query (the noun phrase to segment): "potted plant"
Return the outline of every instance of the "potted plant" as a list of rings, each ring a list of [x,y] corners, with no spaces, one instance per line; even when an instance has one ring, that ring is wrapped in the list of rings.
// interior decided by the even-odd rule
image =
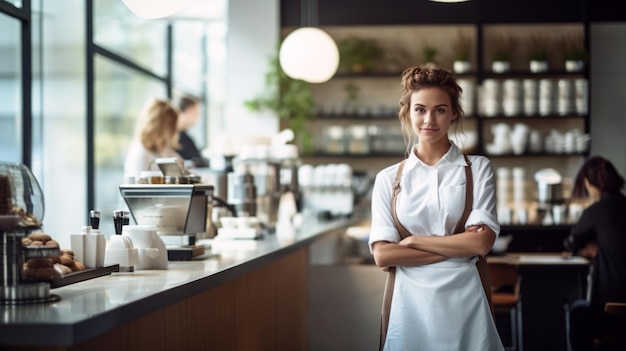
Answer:
[[[471,61],[470,63],[471,55],[472,43],[471,39],[467,36],[459,32],[459,35],[453,43],[453,51],[454,57],[453,68],[454,72],[459,73],[465,73],[471,70],[471,66]]]
[[[429,44],[425,44],[422,48],[422,62],[425,64],[435,64],[437,63],[436,59],[439,52],[438,51],[435,47]]]
[[[344,90],[346,93],[345,107],[344,110],[346,114],[354,114],[358,112],[357,110],[359,106],[360,90],[359,86],[353,82],[349,82],[344,85]]]
[[[545,72],[548,70],[549,52],[549,47],[550,43],[548,39],[544,36],[533,35],[529,38],[527,43],[528,47],[528,51],[529,67],[531,72],[536,73]]]
[[[501,36],[493,39],[491,43],[492,50],[491,53],[492,67],[492,71],[496,73],[504,73],[510,71],[510,54],[512,45],[512,41],[510,37],[505,36]]]
[[[349,72],[360,73],[370,71],[376,66],[383,55],[383,51],[375,40],[352,36],[340,41],[338,45],[340,56],[340,62],[339,66],[341,70]]]
[[[582,34],[577,33],[573,33],[565,36],[563,40],[562,48],[563,56],[564,61],[566,70],[570,72],[578,72],[582,70],[587,59],[587,54],[584,45],[583,38]]]
[[[291,78],[282,70],[277,56],[269,59],[269,70],[266,74],[265,79],[265,83],[266,89],[261,93],[255,97],[243,103],[251,111],[257,111],[268,110],[273,112],[280,118],[284,119],[287,123],[289,128],[293,130],[297,142],[305,154],[313,152],[313,143],[312,136],[307,127],[306,122],[314,117],[314,102],[312,90],[309,84],[301,80]]]

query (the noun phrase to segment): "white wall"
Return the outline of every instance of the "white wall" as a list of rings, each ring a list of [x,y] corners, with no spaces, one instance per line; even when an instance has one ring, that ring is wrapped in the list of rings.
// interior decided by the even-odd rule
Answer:
[[[599,155],[610,159],[622,175],[626,176],[626,45],[626,23],[608,23],[606,24],[592,24],[590,29],[591,51],[591,101],[591,155]]]
[[[278,44],[280,25],[280,7],[279,0],[229,0],[228,16],[227,63],[227,75],[225,109],[221,126],[223,133],[238,136],[273,135],[279,130],[279,120],[272,113],[252,113],[244,105],[244,101],[251,99],[264,90],[265,74],[268,69],[268,60],[275,52]]]

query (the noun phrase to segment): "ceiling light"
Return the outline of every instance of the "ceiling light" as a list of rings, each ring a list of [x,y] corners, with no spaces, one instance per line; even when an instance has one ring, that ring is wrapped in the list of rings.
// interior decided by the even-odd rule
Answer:
[[[292,78],[303,80],[310,83],[322,83],[328,81],[336,73],[339,63],[339,52],[337,46],[332,38],[324,31],[318,28],[312,27],[304,27],[296,30],[289,34],[284,40],[280,48],[279,55],[279,61],[282,68],[285,73]]]
[[[282,69],[289,77],[302,80],[311,83],[322,83],[328,81],[336,72],[339,65],[339,51],[337,46],[333,39],[324,31],[317,27],[317,4],[316,0],[301,0],[302,21],[303,26],[289,34],[282,42],[279,52],[279,62]]]
[[[156,19],[170,16],[174,14],[183,7],[188,0],[123,0],[124,4],[135,14],[140,17],[148,19]]]

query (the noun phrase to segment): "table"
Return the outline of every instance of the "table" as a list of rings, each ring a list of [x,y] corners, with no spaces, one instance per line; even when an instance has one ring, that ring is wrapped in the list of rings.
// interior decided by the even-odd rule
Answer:
[[[501,256],[487,256],[487,262],[504,263],[518,265],[521,277],[521,289],[523,328],[523,345],[526,350],[542,350],[563,351],[568,350],[568,345],[566,332],[569,305],[576,300],[587,296],[587,283],[589,268],[589,261],[585,258],[576,256],[567,258],[562,257],[560,253],[509,253]]]

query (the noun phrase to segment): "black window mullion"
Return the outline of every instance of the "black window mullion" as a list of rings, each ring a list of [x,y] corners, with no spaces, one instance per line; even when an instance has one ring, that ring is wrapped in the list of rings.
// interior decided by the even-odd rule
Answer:
[[[86,165],[87,177],[86,182],[87,208],[92,209],[95,205],[95,179],[94,130],[95,96],[94,79],[95,75],[94,70],[94,63],[96,48],[93,40],[94,14],[93,0],[86,0],[86,26],[85,30],[86,38],[86,126],[86,144],[87,148],[86,157]]]
[[[21,60],[22,64],[22,83],[21,81],[22,94],[22,163],[30,169],[32,166],[32,136],[33,130],[32,126],[33,122],[32,117],[32,106],[31,102],[32,98],[32,66],[31,29],[30,18],[21,22],[22,30]],[[30,14],[30,0],[24,0],[25,9],[27,6]]]

